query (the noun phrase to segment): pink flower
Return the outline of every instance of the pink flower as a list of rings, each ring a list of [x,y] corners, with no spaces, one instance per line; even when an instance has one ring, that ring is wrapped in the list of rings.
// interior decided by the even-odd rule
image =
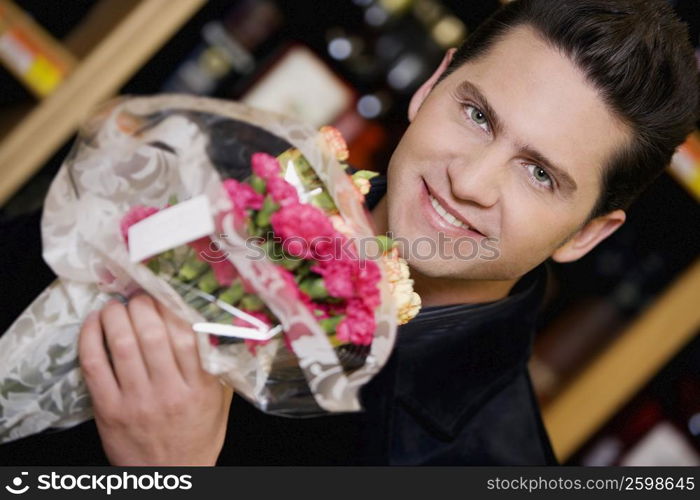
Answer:
[[[350,260],[338,260],[334,261],[322,261],[311,267],[311,270],[322,276],[324,284],[330,295],[337,298],[350,299],[356,297],[356,286],[357,272],[354,262]]]
[[[254,153],[251,158],[252,170],[258,176],[267,181],[271,178],[278,176],[280,172],[280,166],[278,160],[274,157],[266,153]]]
[[[207,262],[209,261],[205,258],[211,255],[216,254],[217,250],[215,247],[213,247],[211,239],[208,237],[203,237],[196,240],[189,242],[188,245],[194,250],[196,255],[198,259]],[[222,252],[219,249],[218,252]]]
[[[262,195],[254,190],[250,185],[236,181],[235,179],[227,179],[223,181],[223,185],[227,192],[232,202],[237,209],[242,210],[250,209],[259,210],[262,208],[264,199]]]
[[[331,236],[326,235],[315,238],[312,242],[312,246],[313,258],[320,262],[327,261],[350,260],[356,257],[355,247],[351,244],[346,244],[349,243],[349,239],[339,232],[335,231]]]
[[[278,203],[280,206],[284,206],[295,203],[298,203],[298,195],[296,189],[289,183],[280,177],[278,176],[273,176],[267,179],[267,189],[274,201]]]
[[[381,278],[381,272],[377,263],[371,260],[365,260],[360,263],[357,279],[357,284],[358,294],[366,305],[371,308],[375,308],[379,306],[381,302],[380,291],[378,285]]]
[[[304,304],[306,308],[310,311],[315,318],[325,318],[329,317],[329,305],[313,302],[309,295],[302,291],[297,284],[293,273],[283,267],[277,266],[278,271],[289,289],[293,291],[294,296]]]
[[[212,269],[215,277],[217,281],[220,285],[228,287],[238,276],[238,272],[231,262],[226,258],[226,253],[216,246],[209,237],[203,237],[188,243],[189,246],[194,249],[197,258],[202,261],[208,263]]]
[[[361,301],[357,299],[350,300],[346,309],[346,317],[339,322],[336,331],[336,337],[342,342],[348,342],[358,345],[371,345],[376,327],[373,310]]]
[[[128,246],[128,231],[131,226],[152,215],[158,212],[158,208],[140,205],[136,205],[131,208],[122,218],[120,222],[120,227],[121,235]]]
[[[270,220],[274,233],[283,240],[282,244],[285,251],[296,257],[309,258],[314,258],[314,245],[324,240],[329,241],[336,233],[331,222],[322,210],[312,205],[293,203],[282,207],[270,216]]]
[[[331,296],[346,299],[360,298],[369,308],[376,308],[381,301],[378,283],[381,278],[381,271],[375,262],[370,260],[348,259],[320,261],[310,269],[323,277],[325,286]]]
[[[296,238],[290,238],[283,240],[282,245],[283,250],[292,257],[306,259],[310,259],[314,257],[307,242],[303,240]]]
[[[218,283],[225,287],[229,287],[238,276],[238,272],[231,262],[227,260],[225,260],[218,262],[211,262],[209,263],[212,268],[215,277]]]

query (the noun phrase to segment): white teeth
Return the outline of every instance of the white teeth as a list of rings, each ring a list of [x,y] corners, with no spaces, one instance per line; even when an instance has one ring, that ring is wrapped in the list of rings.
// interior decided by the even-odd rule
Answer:
[[[431,195],[429,195],[430,200],[431,204],[438,214],[449,223],[454,226],[460,228],[464,228],[468,229],[468,226],[461,221],[457,219],[451,214]]]

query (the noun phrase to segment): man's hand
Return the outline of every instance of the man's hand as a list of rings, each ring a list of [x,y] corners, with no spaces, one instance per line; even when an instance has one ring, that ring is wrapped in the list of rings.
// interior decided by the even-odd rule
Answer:
[[[130,300],[127,307],[116,301],[109,302],[101,311],[91,313],[85,321],[80,334],[79,347],[80,364],[92,399],[96,423],[106,455],[113,465],[214,465],[223,445],[233,391],[201,368],[194,333],[188,325],[145,294],[139,294]],[[105,340],[111,356],[111,364],[105,347]]]

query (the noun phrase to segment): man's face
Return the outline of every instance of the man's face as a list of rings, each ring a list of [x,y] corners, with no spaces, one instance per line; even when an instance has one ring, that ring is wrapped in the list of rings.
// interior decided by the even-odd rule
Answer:
[[[549,257],[558,247],[581,227],[599,197],[602,169],[612,152],[626,143],[628,130],[609,111],[595,89],[567,57],[544,43],[528,26],[513,29],[480,58],[464,64],[428,92],[414,96],[411,124],[394,152],[388,168],[388,226],[394,236],[413,245],[402,249],[412,268],[429,277],[492,280],[516,279]],[[429,240],[441,242],[442,254],[431,254]]]

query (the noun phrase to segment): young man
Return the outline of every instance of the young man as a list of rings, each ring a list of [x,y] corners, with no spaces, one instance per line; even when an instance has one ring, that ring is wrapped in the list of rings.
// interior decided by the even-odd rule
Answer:
[[[94,402],[96,423],[106,455],[112,464],[340,464],[555,464],[527,371],[535,314],[542,295],[545,261],[570,262],[584,256],[625,222],[625,207],[661,172],[698,117],[698,77],[686,30],[663,0],[521,0],[504,7],[457,51],[449,50],[439,68],[414,95],[408,111],[410,125],[391,158],[386,183],[375,181],[371,199],[378,234],[388,231],[409,244],[403,249],[425,307],[417,317],[401,329],[390,362],[363,391],[364,412],[311,419],[288,419],[262,414],[231,392],[199,368],[196,349],[189,328],[141,294],[124,306],[115,302],[86,320],[80,338],[80,361]],[[426,259],[420,243],[438,242],[440,251]],[[103,341],[114,354],[114,368],[109,365]]]

